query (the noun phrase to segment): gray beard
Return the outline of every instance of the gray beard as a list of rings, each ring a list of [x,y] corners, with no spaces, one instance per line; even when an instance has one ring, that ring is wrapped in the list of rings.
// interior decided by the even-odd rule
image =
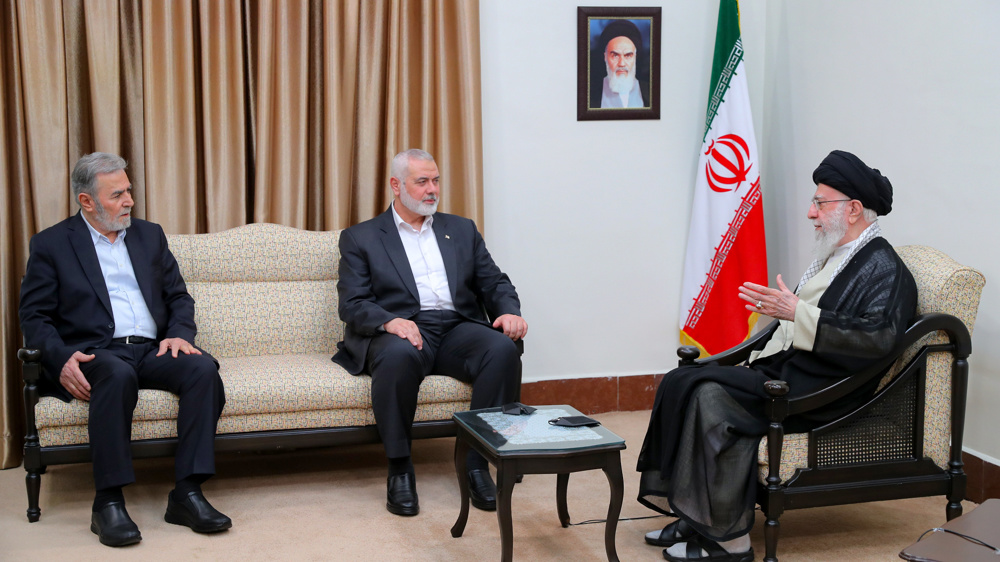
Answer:
[[[849,226],[845,218],[844,208],[842,207],[834,214],[830,213],[828,223],[823,224],[823,228],[815,232],[815,240],[813,248],[814,255],[817,260],[824,262],[830,257],[837,248],[839,243],[846,234]]]
[[[629,94],[633,88],[635,80],[634,74],[635,72],[634,66],[625,77],[620,77],[614,72],[609,63],[606,62],[606,66],[609,86],[612,92],[619,94]]]
[[[406,190],[405,181],[400,191],[400,200],[404,207],[412,212],[422,216],[431,216],[436,212],[438,204],[438,200],[431,204],[426,204],[410,196]]]
[[[96,220],[105,230],[116,232],[126,229],[130,227],[130,221],[131,217],[119,218],[112,218],[105,208],[99,203],[95,201],[97,209]]]

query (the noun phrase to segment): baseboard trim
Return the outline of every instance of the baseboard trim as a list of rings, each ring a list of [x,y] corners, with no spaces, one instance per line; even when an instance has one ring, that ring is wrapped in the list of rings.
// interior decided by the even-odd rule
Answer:
[[[981,503],[988,499],[1000,498],[1000,466],[996,465],[973,454],[963,451],[962,456],[965,471],[967,475],[966,499],[976,503]]]
[[[617,411],[631,411],[652,409],[656,389],[663,375],[657,375],[610,376],[586,378],[551,380],[523,383],[521,389],[521,402],[528,404],[569,404],[585,414],[593,414]]]

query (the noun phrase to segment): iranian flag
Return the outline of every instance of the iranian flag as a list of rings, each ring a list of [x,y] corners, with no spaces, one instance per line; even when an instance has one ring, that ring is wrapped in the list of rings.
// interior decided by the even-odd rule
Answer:
[[[744,302],[738,296],[738,286],[747,281],[767,285],[766,249],[759,175],[759,159],[752,123],[739,23],[738,0],[721,0],[704,135],[697,172],[684,270],[680,327],[681,344],[696,345],[704,354],[716,354],[744,341],[749,335],[758,314],[745,310]]]

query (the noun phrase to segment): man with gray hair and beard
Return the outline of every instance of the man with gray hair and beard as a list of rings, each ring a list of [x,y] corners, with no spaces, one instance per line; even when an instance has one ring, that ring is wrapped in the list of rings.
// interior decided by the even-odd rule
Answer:
[[[97,152],[80,158],[71,174],[72,189],[81,212],[34,235],[21,288],[19,314],[26,347],[40,349],[44,376],[39,384],[42,395],[52,395],[68,402],[73,398],[89,403],[88,431],[96,492],[92,510],[91,528],[103,545],[122,546],[140,542],[141,533],[125,509],[123,487],[135,481],[130,448],[132,419],[140,387],[166,390],[179,396],[174,490],[169,493],[164,520],[205,534],[231,528],[231,519],[214,509],[204,497],[200,485],[215,473],[214,444],[217,423],[225,403],[224,389],[215,359],[192,344],[195,337],[194,305],[160,225],[133,218],[132,186],[125,171],[126,161],[117,155]]]
[[[411,457],[411,434],[420,383],[426,375],[441,374],[472,383],[471,409],[499,406],[512,401],[518,393],[520,357],[516,342],[528,332],[514,286],[493,261],[473,221],[459,216],[437,212],[441,176],[432,156],[423,150],[409,149],[398,154],[392,159],[390,185],[395,199],[383,214],[342,231],[339,243],[341,255],[338,286],[340,316],[346,325],[344,337],[333,360],[355,375],[371,374],[371,396],[376,425],[388,458],[387,510],[397,515],[412,516],[420,512]],[[496,488],[483,457],[471,450],[467,458],[469,490],[473,506],[485,510],[496,510]]]
[[[738,293],[748,309],[781,321],[751,355],[745,366],[696,365],[678,368],[663,376],[636,469],[642,473],[638,501],[654,510],[678,516],[677,520],[645,536],[646,543],[666,548],[663,556],[670,561],[701,560],[751,562],[754,558],[748,534],[753,524],[756,489],[755,459],[759,440],[767,432],[768,420],[764,412],[764,383],[769,380],[787,381],[790,399],[814,393],[869,367],[892,353],[915,313],[917,296],[914,279],[889,243],[882,237],[876,217],[891,211],[892,187],[888,179],[852,154],[837,150],[830,153],[812,174],[816,189],[807,213],[816,231],[815,258],[793,293],[778,274],[776,289],[745,282]],[[866,403],[874,394],[880,377],[874,377],[870,383],[825,406],[784,420],[785,432],[798,433],[823,425]]]
[[[647,91],[636,77],[636,62],[643,44],[639,29],[633,22],[621,18],[608,24],[602,32],[600,42],[603,47],[603,58],[607,72],[602,83],[600,102],[600,108],[642,108],[647,106],[643,93]]]

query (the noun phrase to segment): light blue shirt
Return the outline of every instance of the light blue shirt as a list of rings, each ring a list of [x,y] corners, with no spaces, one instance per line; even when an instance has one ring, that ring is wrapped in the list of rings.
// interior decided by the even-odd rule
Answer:
[[[156,338],[156,325],[139,288],[124,239],[127,233],[125,229],[119,231],[116,239],[113,243],[105,236],[101,234],[87,221],[85,216],[81,213],[82,218],[90,231],[104,279],[108,290],[113,313],[115,328],[113,337],[138,336],[150,338]]]

